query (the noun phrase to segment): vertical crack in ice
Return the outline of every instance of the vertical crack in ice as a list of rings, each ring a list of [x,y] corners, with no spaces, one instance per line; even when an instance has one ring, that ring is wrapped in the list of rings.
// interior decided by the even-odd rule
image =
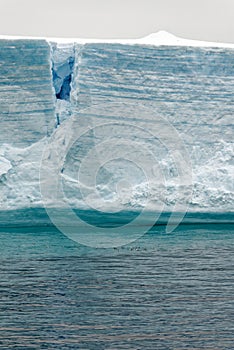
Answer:
[[[55,95],[56,125],[57,128],[66,118],[70,116],[71,112],[70,98],[71,90],[71,86],[73,78],[74,62],[75,61],[74,44],[72,43],[64,44],[54,43],[50,43],[51,47],[51,64],[53,83],[54,91]]]
[[[74,62],[74,57],[70,56],[67,60],[60,65],[56,67],[54,64],[52,67],[53,79],[54,89],[55,87],[56,97],[57,99],[66,100],[70,101],[70,97],[71,85],[70,87],[72,77]]]

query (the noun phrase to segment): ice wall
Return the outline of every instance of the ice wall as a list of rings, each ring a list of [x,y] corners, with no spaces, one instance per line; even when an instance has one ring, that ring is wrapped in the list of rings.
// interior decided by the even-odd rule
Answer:
[[[2,211],[28,207],[37,205],[42,205],[41,201],[38,180],[39,182],[39,167],[42,150],[42,145],[45,139],[51,135],[56,125],[53,87],[51,69],[51,51],[49,43],[45,40],[23,40],[4,39],[0,41],[0,210]],[[6,214],[6,224],[15,222]],[[4,225],[5,221],[1,219],[2,225]]]
[[[0,204],[1,212],[43,207],[45,205],[62,208],[64,203],[55,193],[59,191],[56,177],[60,177],[66,202],[73,208],[87,210],[93,207],[99,210],[112,211],[122,210],[133,211],[143,207],[147,197],[150,201],[149,210],[171,212],[178,200],[188,212],[214,212],[225,213],[233,211],[233,133],[234,49],[221,47],[197,47],[178,45],[165,45],[113,43],[57,43],[53,40],[10,40],[0,40]],[[99,158],[99,167],[96,177],[95,190],[91,181],[92,173]],[[85,158],[90,158],[81,176],[77,176]],[[43,183],[47,182],[48,197],[44,198]],[[151,163],[153,176],[144,177]],[[109,153],[108,162],[104,165],[105,153],[108,149]],[[120,160],[124,149],[127,160]],[[14,221],[16,217],[8,215],[10,221]],[[151,158],[152,153],[156,160],[154,165]],[[6,224],[7,220],[2,216],[1,222]],[[177,154],[177,162],[173,156],[173,152]],[[183,164],[190,169],[182,170]],[[95,153],[89,153],[94,146]],[[175,140],[175,130],[179,138]],[[135,150],[136,143],[141,146]],[[178,182],[180,169],[182,174]],[[47,173],[49,181],[44,178]],[[140,158],[144,160],[137,164]],[[40,178],[41,166],[43,170]]]

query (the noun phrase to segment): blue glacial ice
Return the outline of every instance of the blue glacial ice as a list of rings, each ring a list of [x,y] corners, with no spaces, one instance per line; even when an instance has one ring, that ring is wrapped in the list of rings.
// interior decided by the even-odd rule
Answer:
[[[0,40],[0,217],[3,224],[15,221],[14,212],[28,210],[27,219],[29,223],[46,222],[43,216],[33,218],[33,208],[70,208],[87,211],[91,209],[113,213],[120,211],[132,212],[140,210],[147,204],[148,212],[186,211],[190,213],[232,213],[234,198],[233,125],[234,103],[233,97],[234,85],[234,45],[216,44],[184,41],[169,35],[166,40],[153,35],[143,40],[115,42],[97,42],[90,40],[72,40],[4,38]]]

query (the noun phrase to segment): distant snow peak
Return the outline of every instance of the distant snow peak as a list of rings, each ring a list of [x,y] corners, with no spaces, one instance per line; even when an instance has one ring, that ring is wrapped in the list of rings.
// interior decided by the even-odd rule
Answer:
[[[177,46],[208,47],[215,47],[230,48],[234,48],[234,45],[230,43],[224,43],[212,42],[196,40],[192,39],[188,39],[176,36],[166,31],[162,30],[159,31],[151,34],[138,40],[143,44],[153,45],[156,46],[160,45]]]
[[[159,31],[155,33],[153,33],[145,37],[145,39],[159,40],[163,40],[165,41],[170,40],[174,40],[179,39],[176,36],[166,31],[162,30]]]

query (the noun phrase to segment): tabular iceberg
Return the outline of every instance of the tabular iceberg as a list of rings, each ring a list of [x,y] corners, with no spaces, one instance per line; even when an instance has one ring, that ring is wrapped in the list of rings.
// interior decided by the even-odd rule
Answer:
[[[144,210],[148,213],[187,213],[187,221],[192,213],[228,214],[229,221],[233,212],[233,181],[234,165],[233,161],[234,67],[234,45],[187,41],[162,32],[144,39],[106,42],[90,40],[23,39],[2,37],[0,43],[0,225],[33,224],[45,224],[49,222],[41,208],[63,209],[114,213],[121,212],[135,213]]]

